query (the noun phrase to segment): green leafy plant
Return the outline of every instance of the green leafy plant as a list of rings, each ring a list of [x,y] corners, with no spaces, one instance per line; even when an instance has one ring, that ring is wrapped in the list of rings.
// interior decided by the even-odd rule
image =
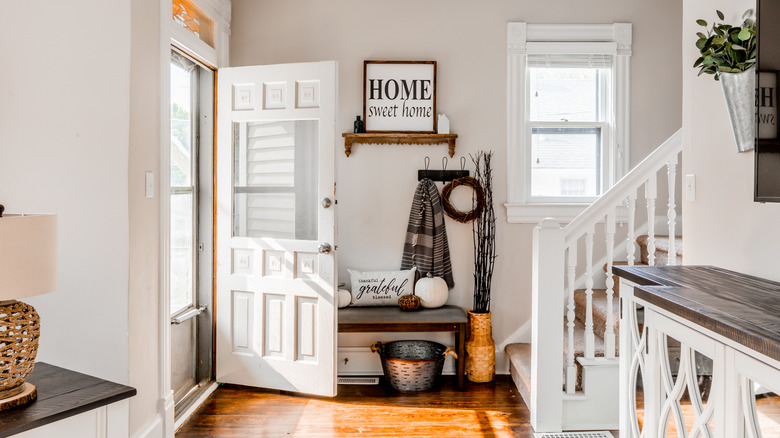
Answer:
[[[702,55],[694,62],[694,68],[699,68],[699,76],[704,73],[714,75],[715,80],[719,80],[720,73],[740,73],[755,65],[757,52],[756,43],[756,23],[753,17],[753,9],[748,9],[743,15],[743,23],[739,26],[734,26],[724,23],[713,22],[711,26],[703,19],[697,20],[697,24],[701,25],[707,30],[706,34],[702,32],[697,33],[698,38],[696,45]],[[720,20],[724,20],[725,16],[721,11],[716,10],[717,15]]]

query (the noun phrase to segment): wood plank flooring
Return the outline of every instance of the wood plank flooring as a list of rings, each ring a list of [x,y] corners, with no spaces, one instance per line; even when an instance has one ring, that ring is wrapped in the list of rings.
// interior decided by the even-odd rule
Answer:
[[[444,376],[440,390],[413,394],[401,394],[381,385],[339,385],[337,398],[321,398],[229,385],[224,385],[217,389],[204,404],[176,433],[176,438],[213,437],[455,437],[510,437],[533,438],[533,431],[529,422],[529,412],[516,390],[509,376],[501,375],[493,382],[485,384],[466,383],[466,391],[457,391],[454,376]]]

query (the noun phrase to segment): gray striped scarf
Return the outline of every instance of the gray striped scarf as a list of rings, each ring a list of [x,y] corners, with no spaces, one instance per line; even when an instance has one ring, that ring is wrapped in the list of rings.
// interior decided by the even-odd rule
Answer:
[[[403,254],[401,269],[406,270],[416,266],[420,276],[425,277],[429,271],[434,276],[443,278],[450,289],[454,286],[448,243],[446,232],[442,205],[438,190],[432,180],[425,178],[419,183],[415,192],[411,208]]]

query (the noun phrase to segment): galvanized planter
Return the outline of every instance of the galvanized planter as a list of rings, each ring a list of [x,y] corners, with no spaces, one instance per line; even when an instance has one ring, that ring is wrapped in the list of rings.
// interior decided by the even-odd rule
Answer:
[[[724,95],[738,152],[746,152],[754,149],[755,133],[755,113],[756,109],[755,104],[755,66],[741,73],[720,73],[720,80]]]

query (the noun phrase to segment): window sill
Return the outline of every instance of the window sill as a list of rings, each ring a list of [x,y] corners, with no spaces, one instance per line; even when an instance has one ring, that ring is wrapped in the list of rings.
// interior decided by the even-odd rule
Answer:
[[[553,218],[560,223],[566,223],[570,222],[590,205],[589,203],[565,204],[522,204],[516,203],[510,204],[505,204],[507,212],[507,223],[529,223],[536,224],[546,218]]]

